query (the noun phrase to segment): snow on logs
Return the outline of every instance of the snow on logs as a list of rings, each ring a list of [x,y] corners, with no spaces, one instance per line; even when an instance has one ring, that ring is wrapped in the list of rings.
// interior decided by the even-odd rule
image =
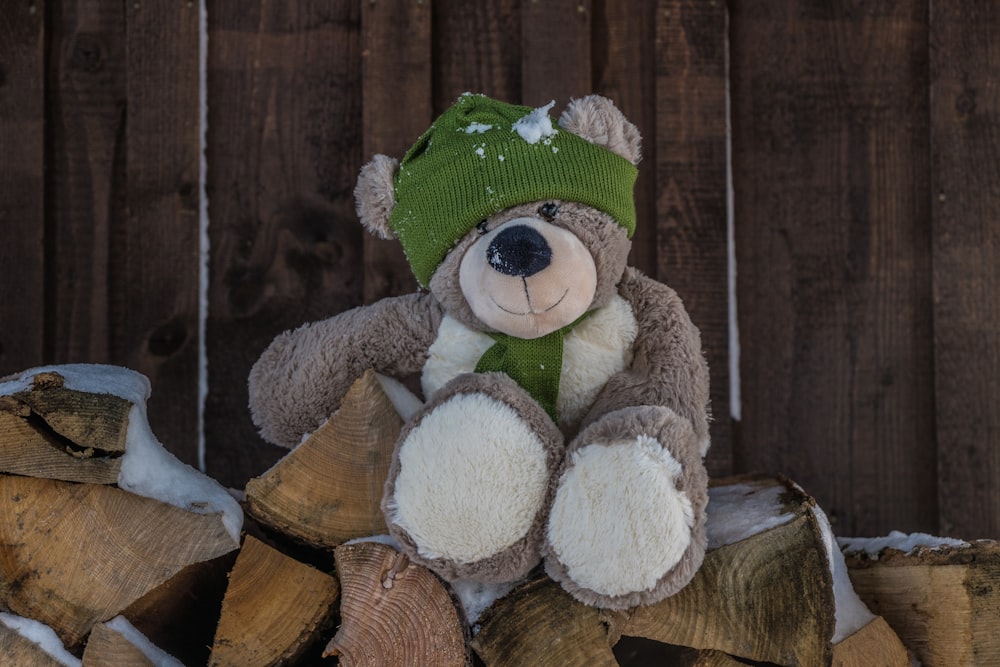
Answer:
[[[909,535],[894,533],[885,538],[840,540],[854,588],[871,609],[886,619],[924,667],[975,667],[981,665],[1000,665],[1000,576],[1000,543],[992,540],[962,541],[917,533]]]
[[[476,656],[484,665],[629,665],[623,637],[652,639],[675,664],[701,667],[754,664],[910,666],[910,658],[891,627],[856,595],[851,580],[871,607],[893,624],[908,614],[906,605],[891,606],[886,589],[933,590],[937,577],[897,580],[852,556],[846,565],[824,515],[808,495],[789,481],[755,476],[719,480],[711,490],[708,517],[709,549],[702,568],[688,587],[659,604],[616,613],[583,606],[543,575],[503,585],[447,584],[397,551],[390,540],[377,538],[385,529],[379,506],[393,447],[404,420],[418,402],[401,387],[369,372],[354,385],[337,413],[274,466],[247,484],[245,504],[250,520],[244,526],[241,506],[217,483],[176,460],[153,437],[144,413],[149,381],[133,371],[102,366],[60,366],[31,370],[0,385],[0,664],[133,664],[286,665],[303,664],[464,666]],[[981,609],[989,576],[996,582],[996,562],[978,554],[980,561],[995,564],[965,578],[966,607],[987,617],[997,606]],[[918,654],[939,640],[929,621]],[[969,637],[984,634],[970,625]]]
[[[172,457],[153,436],[144,411],[150,388],[146,377],[123,368],[92,365],[67,365],[35,369],[0,382],[0,473],[0,501],[0,607],[9,613],[0,629],[0,647],[28,642],[40,647],[58,645],[76,653],[96,625],[115,616],[189,567],[209,562],[237,549],[244,519],[240,505],[218,483]],[[49,628],[53,635],[35,631],[35,623]],[[69,664],[58,650],[57,664]]]

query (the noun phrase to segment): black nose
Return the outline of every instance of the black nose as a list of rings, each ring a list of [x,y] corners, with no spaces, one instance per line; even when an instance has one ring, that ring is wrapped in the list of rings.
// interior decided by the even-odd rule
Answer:
[[[552,251],[544,237],[534,228],[524,225],[515,225],[502,230],[491,242],[487,251],[489,264],[495,270],[506,275],[528,277],[538,273],[551,264]]]

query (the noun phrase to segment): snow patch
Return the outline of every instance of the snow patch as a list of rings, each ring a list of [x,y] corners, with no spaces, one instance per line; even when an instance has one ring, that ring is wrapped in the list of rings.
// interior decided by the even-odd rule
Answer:
[[[893,549],[908,555],[920,548],[939,550],[947,548],[966,548],[971,545],[967,542],[952,538],[934,536],[924,533],[914,533],[908,534],[898,531],[891,531],[887,536],[871,538],[838,538],[837,541],[842,553],[864,553],[876,560],[880,553],[887,549]]]
[[[738,542],[749,537],[789,522],[795,515],[785,511],[780,496],[788,490],[782,485],[734,484],[709,488],[709,502],[707,507],[706,530],[709,549],[714,549]],[[736,508],[734,512],[724,513],[720,511],[720,507]]]
[[[383,391],[392,404],[403,421],[409,421],[414,414],[423,406],[422,401],[398,380],[381,374],[375,374]]]
[[[859,630],[875,619],[875,617],[853,589],[842,552],[834,547],[836,542],[828,518],[818,506],[813,506],[812,511],[820,529],[832,575],[835,610],[835,630],[831,642],[835,644],[845,639]]]
[[[141,632],[137,629],[124,617],[120,615],[108,621],[105,625],[123,636],[141,651],[154,667],[184,667],[183,663],[156,646]]]
[[[470,125],[463,129],[466,134],[481,134],[494,128],[492,124],[485,124],[476,122],[472,122]]]
[[[0,612],[0,623],[34,644],[38,645],[40,649],[61,665],[68,667],[81,667],[81,661],[66,650],[64,646],[52,628],[38,621],[8,613]]]
[[[521,581],[494,583],[488,583],[461,579],[450,582],[452,589],[461,601],[467,622],[473,627],[473,633],[479,630],[476,624],[483,612],[497,600],[508,594]]]
[[[33,378],[41,372],[56,372],[64,378],[64,385],[67,389],[90,393],[115,395],[132,403],[126,438],[126,446],[118,479],[119,487],[134,494],[155,499],[191,512],[203,514],[223,513],[222,522],[237,545],[243,521],[243,513],[238,503],[219,483],[176,458],[153,435],[146,413],[146,402],[152,392],[148,378],[133,370],[115,366],[95,364],[68,364],[39,367],[25,371],[16,378],[0,383],[0,395],[16,393],[31,388]]]
[[[554,136],[557,132],[548,113],[556,103],[553,99],[549,104],[535,109],[515,122],[512,127],[524,141],[530,144],[536,144],[542,139]]]

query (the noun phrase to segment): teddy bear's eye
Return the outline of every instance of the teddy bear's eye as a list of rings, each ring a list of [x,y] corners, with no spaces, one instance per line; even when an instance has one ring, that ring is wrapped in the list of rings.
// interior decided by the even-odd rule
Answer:
[[[558,204],[552,202],[548,202],[539,207],[538,210],[539,215],[547,221],[552,221],[555,217],[559,208]]]
[[[477,224],[476,229],[480,235],[485,235],[490,231],[488,227],[487,220],[484,219]]]

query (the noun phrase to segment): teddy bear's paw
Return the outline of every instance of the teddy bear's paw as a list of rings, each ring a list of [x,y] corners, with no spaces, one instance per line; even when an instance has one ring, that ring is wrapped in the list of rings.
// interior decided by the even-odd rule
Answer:
[[[574,442],[559,480],[548,523],[545,548],[546,572],[578,599],[587,604],[613,609],[651,604],[677,592],[687,584],[702,562],[705,545],[705,508],[707,504],[707,477],[690,423],[667,408],[644,407],[618,411],[585,430]]]
[[[558,465],[563,436],[542,408],[506,376],[491,373],[461,376],[441,389],[401,434],[382,505],[390,531],[414,560],[449,578],[461,577],[486,581],[506,581],[522,577],[539,562],[545,510],[551,497],[550,478]]]

